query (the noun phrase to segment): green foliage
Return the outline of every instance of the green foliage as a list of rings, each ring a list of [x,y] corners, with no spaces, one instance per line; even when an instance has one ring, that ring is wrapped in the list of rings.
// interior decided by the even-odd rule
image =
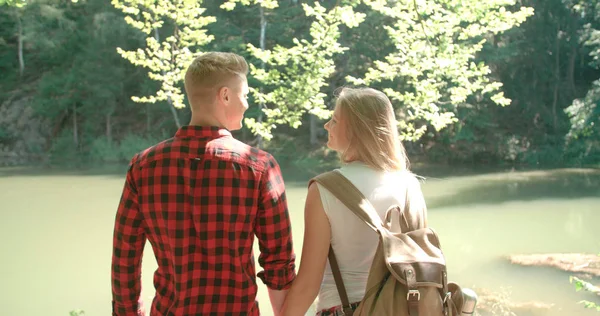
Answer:
[[[340,35],[339,26],[356,27],[363,21],[365,15],[354,12],[351,6],[338,7],[328,10],[317,2],[312,6],[303,3],[306,16],[313,19],[310,29],[311,40],[293,38],[294,46],[288,48],[278,45],[272,50],[262,50],[249,43],[247,48],[251,54],[267,65],[267,70],[251,65],[251,73],[253,77],[260,81],[269,92],[264,93],[258,89],[252,89],[256,102],[268,105],[263,111],[266,116],[265,121],[259,122],[252,118],[246,118],[245,123],[253,132],[262,136],[268,140],[272,138],[272,130],[278,125],[285,124],[297,129],[302,123],[302,116],[306,113],[310,113],[322,119],[328,118],[330,114],[324,102],[326,95],[320,90],[327,85],[327,80],[335,70],[333,56],[341,53],[348,48],[340,46],[337,40]]]
[[[118,147],[119,157],[124,161],[128,161],[137,153],[156,144],[158,140],[154,138],[141,136],[142,135],[129,134],[120,142]]]
[[[591,47],[583,44],[587,27],[598,28],[598,24],[593,20],[595,1],[584,1],[586,14],[574,10],[572,1],[555,0],[541,1],[523,0],[521,5],[534,7],[535,14],[526,20],[521,26],[496,35],[486,37],[487,41],[477,56],[477,61],[484,61],[491,69],[490,77],[503,83],[502,90],[513,101],[510,107],[497,107],[491,101],[476,94],[468,98],[466,111],[455,111],[458,122],[452,125],[473,130],[473,139],[468,142],[441,142],[440,139],[452,139],[459,129],[454,127],[433,134],[430,127],[419,143],[434,142],[433,149],[444,154],[440,156],[443,162],[453,158],[461,158],[462,162],[477,163],[492,161],[514,165],[550,166],[565,165],[597,165],[600,160],[600,151],[591,139],[565,137],[569,132],[571,124],[566,108],[573,104],[574,99],[584,99],[591,85],[600,75],[589,63],[594,61],[588,54]],[[482,160],[480,156],[483,150],[488,158]],[[573,108],[572,113],[584,114]]]
[[[259,5],[267,9],[274,9],[278,7],[279,6],[277,0],[227,0],[220,6],[222,9],[229,10],[233,10],[235,7],[237,3],[239,3],[243,5],[251,5],[249,4]]]
[[[0,6],[7,5],[7,6],[22,7],[26,5],[28,1],[24,0],[0,0]]]
[[[138,49],[134,51],[128,51],[118,47],[119,54],[136,66],[141,66],[149,70],[148,75],[150,79],[157,81],[162,85],[155,95],[146,97],[131,97],[136,102],[154,103],[160,101],[167,101],[176,108],[185,108],[184,97],[180,85],[189,64],[198,53],[198,48],[212,41],[214,37],[206,34],[205,26],[216,21],[213,16],[202,16],[205,11],[201,6],[202,1],[194,0],[161,0],[157,1],[131,0],[112,0],[112,4],[126,15],[125,20],[128,24],[140,30],[147,36],[145,49]],[[161,32],[168,35],[163,39],[160,38]]]
[[[85,314],[85,312],[84,311],[79,309],[80,310],[73,310],[69,312],[69,316],[84,316]]]
[[[73,130],[68,128],[61,131],[53,140],[51,146],[49,150],[49,163],[53,165],[65,166],[69,166],[78,165],[84,160],[84,156],[81,155],[80,148],[74,143]]]
[[[79,145],[74,145],[73,131],[69,129],[65,129],[62,133],[55,138],[51,145],[49,160],[50,165],[67,166],[78,166],[89,162],[107,164],[116,164],[127,163],[136,154],[152,146],[164,138],[129,134],[119,141],[111,140],[105,137],[100,137],[93,139],[83,139]]]
[[[532,8],[522,7],[517,12],[512,12],[506,8],[516,3],[512,0],[468,1],[403,1],[363,1],[374,10],[394,19],[394,23],[385,27],[396,49],[381,60],[375,61],[362,78],[349,77],[350,83],[370,85],[382,82],[389,82],[391,86],[384,91],[403,106],[404,119],[399,123],[403,138],[409,140],[417,140],[424,135],[429,124],[437,131],[456,121],[455,112],[457,107],[464,105],[468,96],[479,94],[489,97],[495,104],[506,105],[510,102],[501,91],[502,83],[490,80],[490,68],[484,63],[475,61],[475,56],[482,48],[487,35],[500,33],[520,24],[533,14]]]
[[[571,106],[567,107],[565,111],[569,116],[571,124],[571,129],[567,135],[567,138],[573,140],[581,138],[586,138],[594,136],[598,129],[594,127],[600,122],[600,109],[597,105],[600,100],[600,80],[593,82],[592,87],[584,99],[576,99]]]
[[[596,163],[600,162],[600,150],[597,149],[600,144],[600,134],[599,130],[600,122],[600,108],[597,103],[600,103],[600,79],[593,82],[590,88],[584,98],[575,99],[571,105],[564,110],[569,117],[570,125],[570,129],[566,136],[567,145],[571,152],[578,151],[578,158],[586,162]],[[596,0],[594,1],[584,1],[573,4],[573,10],[583,16],[588,15],[593,17],[595,24],[587,24],[584,26],[582,39],[583,44],[591,49],[590,54],[592,58],[591,65],[600,69],[600,27],[593,26],[600,26],[600,10],[597,10],[600,2]]]
[[[592,284],[581,279],[573,276],[569,278],[570,283],[575,285],[575,289],[577,292],[582,291],[586,291],[594,293],[600,295],[600,289],[592,285]],[[585,300],[578,302],[583,305],[587,308],[592,309],[596,309],[596,311],[600,312],[600,304]]]
[[[282,133],[277,133],[271,141],[265,144],[265,149],[274,156],[280,165],[282,170],[287,181],[304,181],[321,173],[339,167],[340,159],[336,153],[326,148],[320,148],[316,150],[310,150],[311,146],[307,139],[303,140],[298,140],[297,138],[288,136]]]
[[[466,104],[460,107],[456,111],[457,122],[449,126],[437,135],[433,130],[427,133],[421,138],[422,144],[436,144],[430,148],[424,149],[428,159],[435,162],[493,164],[497,164],[503,161],[515,161],[524,149],[517,138],[505,139],[496,133],[486,133],[487,131],[498,130],[499,126],[495,121],[493,112],[484,103]]]
[[[0,127],[0,144],[7,144],[11,142],[14,138],[14,137],[13,133],[12,133],[4,128],[5,127]]]
[[[124,159],[121,154],[122,149],[116,144],[111,140],[106,137],[100,137],[93,140],[91,144],[90,153],[90,159],[96,162],[109,163],[115,163],[123,161]],[[131,152],[127,150],[126,154],[130,154]],[[131,157],[129,155],[126,159]]]

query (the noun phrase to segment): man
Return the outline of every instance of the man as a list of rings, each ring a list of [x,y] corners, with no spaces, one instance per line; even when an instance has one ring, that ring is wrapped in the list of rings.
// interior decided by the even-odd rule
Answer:
[[[270,154],[251,147],[233,138],[230,131],[241,129],[243,116],[248,107],[247,63],[242,57],[231,53],[211,52],[196,58],[188,68],[185,78],[185,88],[192,112],[190,124],[179,129],[173,138],[162,142],[134,156],[130,164],[114,227],[112,271],[113,315],[145,315],[140,298],[141,286],[141,258],[146,239],[150,240],[158,265],[154,278],[156,294],[151,307],[151,315],[260,315],[255,299],[257,292],[254,261],[252,249],[255,234],[258,239],[261,253],[258,262],[265,270],[257,274],[267,286],[274,313],[278,315],[288,289],[295,277],[295,260],[284,185],[278,164]]]

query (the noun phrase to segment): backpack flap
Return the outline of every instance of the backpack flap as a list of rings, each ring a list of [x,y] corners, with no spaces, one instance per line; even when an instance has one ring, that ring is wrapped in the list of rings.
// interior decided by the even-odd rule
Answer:
[[[442,290],[445,284],[446,262],[439,246],[439,242],[435,233],[431,228],[420,229],[406,233],[391,233],[385,228],[380,230],[380,238],[384,253],[385,260],[388,268],[392,274],[396,279],[410,288],[414,288],[420,286],[434,286]]]

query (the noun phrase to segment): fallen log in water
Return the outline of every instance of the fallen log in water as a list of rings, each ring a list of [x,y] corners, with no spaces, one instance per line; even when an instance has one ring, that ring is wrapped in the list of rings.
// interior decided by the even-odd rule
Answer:
[[[511,255],[507,257],[511,263],[526,266],[541,266],[552,267],[564,271],[588,275],[594,277],[600,277],[600,256],[593,254],[565,253],[557,253],[553,254],[539,254],[517,255]]]
[[[550,267],[577,275],[584,276],[588,279],[600,277],[600,256],[593,254],[563,253],[555,253],[553,254],[543,254],[511,255],[507,257],[511,264],[526,266]],[[546,302],[533,301],[525,302],[515,302],[511,300],[509,294],[501,291],[495,292],[484,289],[474,289],[479,297],[477,308],[478,313],[484,316],[501,314],[506,315],[533,316],[540,316],[545,315],[553,308],[554,304]],[[591,285],[586,290],[600,295],[600,287]]]

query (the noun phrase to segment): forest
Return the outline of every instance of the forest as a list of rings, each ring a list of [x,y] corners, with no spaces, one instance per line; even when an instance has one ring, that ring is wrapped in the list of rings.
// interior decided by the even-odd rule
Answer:
[[[210,51],[229,51],[243,55],[250,64],[251,98],[243,129],[233,134],[242,141],[271,151],[285,169],[311,170],[338,161],[325,147],[326,133],[322,126],[331,114],[337,89],[344,86],[367,86],[383,90],[390,97],[396,109],[401,137],[413,163],[524,167],[528,168],[600,166],[600,69],[600,0],[333,0],[311,1],[291,0],[111,0],[0,0],[0,166],[31,165],[76,167],[127,163],[134,153],[174,135],[178,127],[187,124],[190,114],[182,88],[185,69],[195,55]]]

